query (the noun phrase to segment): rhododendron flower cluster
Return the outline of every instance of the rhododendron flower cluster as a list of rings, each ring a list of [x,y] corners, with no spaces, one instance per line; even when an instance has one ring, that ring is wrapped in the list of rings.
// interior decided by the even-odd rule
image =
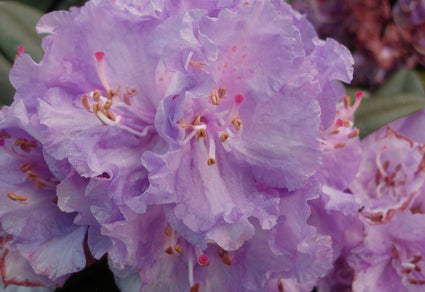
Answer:
[[[361,142],[352,118],[364,95],[359,91],[354,101],[345,95],[341,82],[350,83],[353,73],[353,58],[347,49],[332,39],[320,40],[305,17],[282,1],[259,0],[255,1],[173,1],[91,0],[84,7],[47,14],[40,19],[36,31],[47,34],[42,43],[45,55],[38,64],[21,48],[9,76],[16,92],[12,106],[2,108],[0,116],[0,198],[1,274],[4,285],[42,286],[49,290],[62,285],[70,275],[105,257],[121,291],[306,291],[351,285],[356,270],[355,286],[361,287],[360,276],[396,274],[396,285],[423,285],[425,280],[421,273],[402,269],[420,267],[422,232],[402,243],[394,236],[395,226],[407,224],[409,216],[422,216],[423,147],[391,130],[382,138]],[[369,229],[389,239],[374,246]],[[367,256],[375,249],[383,250],[376,260]],[[390,261],[394,262],[391,268],[382,266]],[[348,276],[338,277],[342,268]]]

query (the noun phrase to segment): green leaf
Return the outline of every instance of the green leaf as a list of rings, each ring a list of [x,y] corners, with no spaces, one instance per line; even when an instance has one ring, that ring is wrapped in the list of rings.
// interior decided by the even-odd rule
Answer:
[[[424,70],[425,68],[419,68],[415,70],[414,71],[416,75],[417,75],[423,86],[425,86],[425,70]]]
[[[7,59],[1,55],[0,56],[0,106],[3,105],[9,105],[12,101],[15,90],[14,89],[10,83],[8,78],[11,65]]]
[[[17,53],[17,47],[20,45],[24,46],[25,52],[31,55],[34,60],[40,61],[44,53],[41,47],[41,41],[42,37],[36,33],[35,26],[39,19],[43,13],[37,9],[15,2],[2,1],[4,2],[0,2],[0,50],[12,64]]]
[[[405,93],[410,93],[423,95],[425,94],[423,86],[421,81],[418,77],[412,70],[402,69],[393,75],[380,89],[375,92],[374,96],[382,96],[390,94]]]
[[[12,0],[12,1],[21,3],[46,12],[51,8],[55,1],[56,0]]]
[[[410,93],[398,93],[394,94],[388,94],[379,96],[375,96],[371,98],[364,98],[355,113],[355,125],[360,131],[360,138],[364,138],[371,133],[376,130],[395,120],[409,115],[422,110],[425,106],[425,96],[420,94]]]
[[[408,116],[425,108],[425,95],[424,88],[421,81],[413,71],[402,69],[389,78],[387,82],[370,98],[364,98],[355,113],[355,125],[360,131],[360,138],[364,138],[371,133],[393,121]]]

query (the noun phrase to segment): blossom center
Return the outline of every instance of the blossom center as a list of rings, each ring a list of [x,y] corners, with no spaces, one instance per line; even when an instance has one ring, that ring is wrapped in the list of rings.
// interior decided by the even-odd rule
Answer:
[[[143,137],[147,135],[149,130],[153,128],[154,114],[132,103],[131,99],[138,95],[138,91],[130,86],[128,86],[123,90],[120,83],[116,89],[111,88],[105,76],[104,63],[105,53],[100,51],[95,53],[98,75],[106,93],[106,95],[102,95],[101,91],[97,89],[92,91],[88,94],[84,94],[81,99],[83,107],[89,112],[93,113],[100,121],[103,125],[114,126],[120,128],[138,136]]]
[[[218,89],[213,89],[208,97],[200,98],[200,106],[201,110],[191,117],[192,123],[186,125],[183,118],[180,122],[180,126],[186,130],[186,135],[181,144],[184,145],[195,138],[197,144],[207,157],[206,161],[208,166],[216,164],[216,143],[220,143],[227,152],[231,151],[228,140],[233,139],[241,135],[242,131],[242,121],[238,117],[240,107],[244,99],[242,95],[237,94],[232,101],[225,99],[226,88],[222,87]]]
[[[43,157],[36,141],[28,138],[22,137],[15,138],[7,132],[3,130],[0,130],[0,148],[8,155],[21,162],[19,165],[19,170],[24,174],[26,178],[32,181],[38,190],[47,189],[55,189],[58,182],[51,174],[47,166],[44,161]],[[14,192],[8,192],[7,194],[8,198],[19,203],[25,203],[28,199],[27,197],[21,194],[17,194]],[[40,162],[41,159],[44,162]]]
[[[392,259],[394,263],[394,267],[396,267],[401,271],[400,275],[407,280],[410,284],[417,285],[425,285],[425,276],[422,270],[421,264],[422,260],[422,255],[415,255],[410,257],[406,260],[402,260],[402,256],[395,246],[393,248],[393,257]]]
[[[333,124],[329,128],[325,130],[321,130],[320,137],[320,141],[325,151],[336,149],[343,148],[355,141],[355,139],[360,135],[360,130],[354,127],[354,123],[350,120],[355,112],[359,106],[363,96],[363,92],[359,90],[356,94],[356,99],[353,105],[351,107],[351,99],[346,95],[343,97],[343,102],[337,110],[336,117]]]

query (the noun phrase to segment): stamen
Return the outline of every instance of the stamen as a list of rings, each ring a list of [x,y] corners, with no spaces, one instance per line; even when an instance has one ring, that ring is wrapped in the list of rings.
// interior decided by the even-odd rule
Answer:
[[[226,152],[230,152],[231,150],[231,149],[227,140],[223,142],[222,141],[222,145],[223,147]]]
[[[363,97],[363,92],[361,91],[357,91],[356,95],[356,99],[353,105],[347,112],[345,115],[347,118],[354,114],[354,113],[357,109],[358,108]]]
[[[402,270],[401,273],[404,274],[408,274],[412,272],[412,269],[410,268],[406,268]]]
[[[123,109],[133,114],[137,117],[141,119],[145,122],[150,124],[151,122],[152,124],[155,118],[155,114],[142,108],[128,105],[127,103],[118,101],[114,101],[114,107],[121,109]]]
[[[196,135],[197,135],[197,131],[195,130],[193,130],[181,143],[181,145],[185,145],[188,142]]]
[[[201,119],[200,115],[196,115],[193,120],[192,124],[195,125],[199,125],[201,123]]]
[[[99,51],[95,53],[95,55],[97,63],[97,69],[99,77],[103,86],[105,87],[106,91],[109,91],[111,88],[106,79],[104,71],[104,59],[105,53],[101,51]]]
[[[384,145],[378,153],[376,157],[376,164],[379,171],[382,177],[384,177],[384,178],[388,176],[385,170],[385,169],[381,163],[381,156],[383,152],[384,151],[388,149],[388,147]]]
[[[94,90],[92,96],[93,100],[97,102],[98,101],[100,100],[101,95],[99,90]]]
[[[107,92],[107,96],[108,100],[110,100],[114,97],[118,95],[117,94],[115,90],[113,89],[109,89]]]
[[[137,90],[133,88],[132,87],[129,91],[127,88],[123,95],[124,104],[125,102],[127,105],[131,105],[130,98],[136,95],[137,95]]]
[[[114,121],[116,120],[116,116],[115,115],[112,111],[108,110],[106,110],[105,115],[109,120]]]
[[[94,113],[102,123],[104,125],[109,124],[101,117],[103,117],[108,120],[102,113],[103,111],[104,113],[103,105],[100,103],[95,103],[97,104],[93,104],[93,111]]]
[[[8,195],[8,198],[14,201],[20,202],[24,202],[27,201],[28,198],[27,197],[18,195],[12,192],[8,192],[7,197]]]
[[[199,283],[195,283],[195,284],[191,286],[190,291],[191,292],[199,292]]]
[[[115,126],[119,128],[123,129],[133,134],[141,137],[145,137],[151,128],[154,128],[151,126],[145,126],[142,132],[133,129],[125,125],[121,124],[120,125],[121,117],[119,116],[115,116],[112,112],[108,111],[107,112],[103,112],[97,109],[96,114],[96,115],[99,119],[104,125]],[[98,104],[101,106],[100,102]]]
[[[207,134],[205,129],[198,129],[196,132],[196,138],[199,142],[199,139],[204,138],[205,138]]]
[[[226,132],[224,132],[224,133],[220,135],[220,142],[222,142],[222,143],[226,141],[228,139],[230,135]]]
[[[234,119],[232,122],[232,123],[234,126],[236,130],[240,130],[240,129],[242,126],[242,121],[239,119]]]
[[[34,168],[34,164],[30,163],[25,163],[21,165],[20,166],[20,170],[24,172],[26,172]]]
[[[173,230],[170,226],[168,226],[164,229],[164,233],[169,237],[171,237]]]
[[[356,99],[352,107],[350,104],[351,104],[351,100],[348,96],[344,96],[343,100],[345,109],[346,109],[340,117],[341,119],[346,120],[349,122],[349,123],[345,126],[350,127],[352,126],[352,122],[349,121],[352,116],[359,106],[361,101],[363,97],[363,93],[362,91],[358,91],[356,94]]]
[[[169,248],[165,249],[165,253],[170,254],[168,255],[173,255],[174,253],[173,249],[171,247],[167,247]]]
[[[226,251],[220,247],[218,249],[218,254],[222,260],[223,263],[230,266],[232,263],[233,255],[229,256],[227,251]]]
[[[336,149],[342,148],[346,146],[346,143],[344,142],[340,142],[335,145],[334,146],[335,150]]]
[[[408,281],[412,284],[419,285],[423,285],[425,284],[425,280],[420,280],[409,278],[408,277]]]
[[[343,100],[345,109],[348,109],[351,105],[351,100],[349,96],[348,95],[344,95]]]
[[[359,136],[360,132],[360,130],[356,128],[357,129],[355,129],[346,136],[349,138],[354,138],[358,136]]]
[[[35,182],[35,185],[37,189],[43,189],[47,186],[49,186],[53,188],[56,188],[56,183],[49,180],[50,179],[45,179],[40,176],[39,174],[32,170],[29,170],[25,172],[25,176],[29,179]]]
[[[236,96],[235,94],[234,103],[232,109],[231,109],[227,118],[222,127],[221,131],[224,131],[231,123],[234,124],[234,125],[236,128],[238,124],[242,125],[242,121],[241,123],[240,119],[238,123],[237,121],[235,126],[234,122],[235,121],[239,120],[237,118],[239,111],[239,109],[244,99],[244,98],[241,94],[237,94]]]
[[[205,145],[205,138],[202,137],[198,139],[198,144],[201,149],[202,152],[206,155],[207,155],[207,151]]]
[[[215,105],[219,105],[220,103],[220,97],[218,91],[215,89],[214,88],[211,92],[210,96],[212,104]]]
[[[226,88],[224,87],[220,87],[218,91],[218,94],[219,98],[223,98],[226,92]]]
[[[27,140],[26,138],[18,138],[13,142],[12,147],[18,146],[20,147],[22,151],[29,153],[31,150],[37,146],[36,142],[31,140]]]
[[[421,259],[422,261],[422,256],[420,255],[416,255],[418,256],[414,256],[414,257],[410,262],[414,264],[418,263]]]
[[[174,246],[174,250],[179,254],[182,254],[183,250],[181,245],[177,244]]]
[[[2,139],[0,139],[0,148],[4,149],[2,150],[4,151],[13,157],[14,157],[21,160],[26,161],[27,159],[27,157],[25,155],[18,153],[13,149],[13,151],[8,148],[5,144],[4,140]]]
[[[188,272],[189,284],[192,288],[193,287],[194,286],[193,271],[193,262],[192,257],[193,256],[189,255],[188,260]],[[192,289],[191,287],[191,292],[192,292]]]
[[[331,134],[337,134],[339,133],[339,129],[338,128],[342,127],[344,125],[344,121],[341,119],[336,119],[332,125],[333,126],[329,127],[325,132],[324,130],[323,136],[327,136]]]
[[[45,188],[46,186],[44,183],[39,180],[37,180],[36,182],[35,180],[35,185],[36,189],[39,189],[40,190]]]
[[[104,105],[104,109],[107,110],[109,110],[111,107],[113,103],[112,100],[108,99],[105,103]]]
[[[207,73],[207,72],[203,67],[203,66],[207,66],[207,63],[200,61],[196,61],[190,60],[189,63],[190,66],[194,67],[194,68]]]
[[[212,165],[216,163],[215,154],[215,145],[213,137],[210,137],[209,140],[209,157],[207,163],[208,165]]]
[[[88,110],[90,110],[90,105],[88,101],[88,97],[85,93],[85,95],[83,95],[82,100],[82,105]]]

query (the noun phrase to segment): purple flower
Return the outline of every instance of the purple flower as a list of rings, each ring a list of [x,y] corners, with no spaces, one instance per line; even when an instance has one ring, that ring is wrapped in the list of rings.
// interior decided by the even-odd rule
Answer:
[[[148,170],[150,185],[144,196],[146,204],[173,204],[166,208],[177,220],[173,228],[180,232],[187,228],[194,233],[193,244],[199,234],[204,234],[204,247],[206,239],[213,240],[226,249],[236,249],[247,239],[252,237],[254,230],[247,219],[252,216],[257,217],[262,222],[262,228],[269,229],[275,224],[276,216],[270,204],[280,199],[264,195],[259,189],[259,185],[294,190],[301,187],[321,166],[322,148],[318,141],[320,123],[327,127],[332,123],[337,98],[335,94],[341,91],[336,79],[348,81],[352,71],[350,55],[346,49],[331,40],[324,42],[317,39],[303,41],[305,31],[311,26],[304,27],[305,21],[287,5],[258,2],[244,5],[237,11],[223,10],[214,18],[208,17],[205,11],[193,10],[171,17],[157,28],[157,34],[149,43],[152,48],[186,85],[179,94],[171,94],[160,102],[155,122],[160,135],[169,141],[172,149],[163,155],[145,151],[142,162]],[[229,236],[235,224],[239,226],[237,235]],[[320,115],[321,111],[332,116]]]
[[[13,284],[29,286],[45,286],[62,285],[69,275],[84,268],[86,261],[83,245],[86,232],[86,226],[78,226],[73,223],[74,214],[68,214],[61,211],[57,205],[56,187],[61,177],[61,171],[66,169],[44,152],[41,144],[35,137],[29,134],[31,127],[16,116],[19,111],[19,103],[15,107],[3,109],[0,124],[0,159],[2,167],[0,171],[0,188],[2,192],[0,199],[0,219],[2,232],[5,236],[2,245],[4,251],[1,261],[1,269],[3,281],[6,285]]]
[[[416,144],[407,138],[399,134],[390,128],[379,130],[362,141],[363,151],[363,159],[357,176],[350,186],[350,190],[360,199],[364,207],[362,214],[372,222],[379,223],[384,223],[390,221],[392,217],[396,212],[403,211],[410,206],[417,195],[424,182],[423,159],[424,155],[422,145]]]
[[[409,210],[397,213],[389,223],[374,225],[369,224],[365,225],[365,236],[363,244],[352,251],[352,255],[349,258],[349,264],[354,268],[356,277],[353,283],[353,289],[357,291],[366,291],[380,289],[387,291],[389,289],[395,289],[398,291],[418,291],[422,290],[425,283],[425,276],[422,270],[424,263],[423,258],[425,254],[424,248],[424,215],[418,213],[414,214]]]
[[[423,210],[424,194],[424,158],[423,145],[417,144],[390,128],[377,131],[362,141],[363,157],[359,172],[350,187],[354,195],[359,198],[362,205],[359,216],[363,223],[363,239],[360,245],[352,249],[347,259],[349,264],[355,271],[353,289],[357,291],[366,291],[380,289],[384,290],[393,289],[401,291],[420,291],[425,283],[425,277],[422,271],[422,258],[424,254],[423,246],[424,242]]]
[[[353,60],[347,49],[333,40],[319,41],[310,23],[287,4],[276,1],[115,1],[90,1],[84,7],[66,12],[54,12],[43,17],[37,26],[38,32],[50,34],[43,41],[45,56],[38,65],[25,54],[19,56],[11,72],[11,80],[17,92],[12,110],[27,125],[24,130],[43,151],[39,155],[46,172],[55,177],[55,213],[45,217],[49,219],[65,214],[71,229],[82,233],[92,256],[97,259],[108,253],[109,263],[119,279],[136,279],[131,288],[157,292],[173,285],[182,291],[204,287],[212,291],[231,290],[260,291],[271,285],[290,285],[310,287],[332,267],[333,255],[331,237],[318,232],[308,221],[311,214],[310,201],[321,196],[323,183],[342,190],[348,185],[354,171],[349,169],[358,153],[357,134],[350,119],[359,101],[352,108],[346,102],[334,118],[338,99],[343,96],[344,89],[337,81],[350,82]],[[340,182],[335,178],[339,162],[347,160],[343,172],[347,177]],[[328,210],[352,207],[332,197]],[[21,252],[25,256],[44,245],[38,242]],[[56,275],[49,271],[48,277],[55,279]],[[66,267],[78,266],[68,262]]]

